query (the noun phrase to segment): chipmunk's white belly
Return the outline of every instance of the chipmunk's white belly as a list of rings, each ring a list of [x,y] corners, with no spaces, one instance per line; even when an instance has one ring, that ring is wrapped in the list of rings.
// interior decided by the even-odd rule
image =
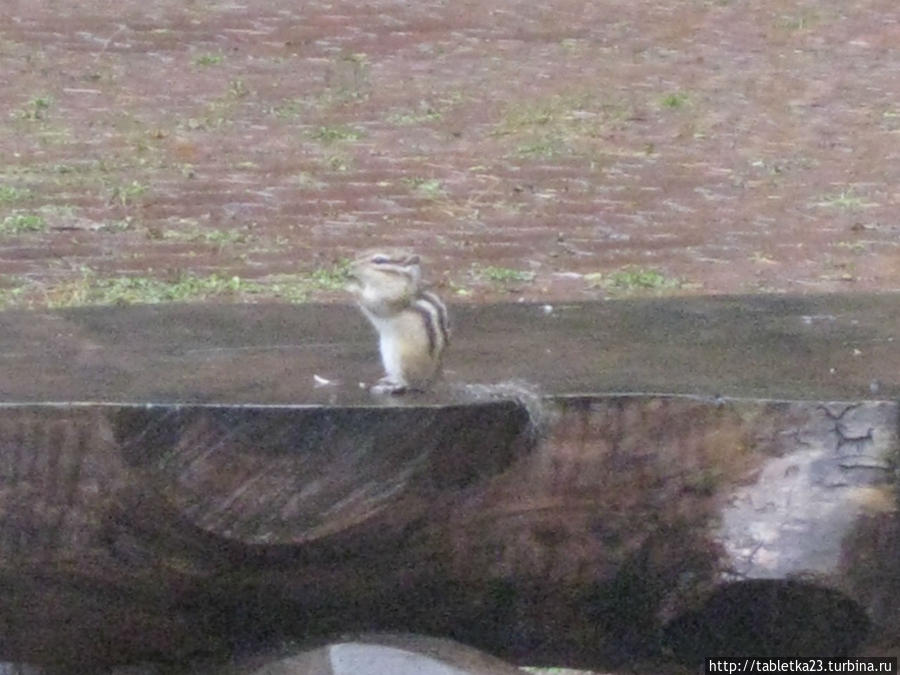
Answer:
[[[403,368],[403,356],[401,348],[402,342],[401,327],[396,318],[386,319],[376,318],[373,322],[379,334],[379,349],[383,365],[387,375],[393,378],[402,380]]]
[[[419,315],[412,311],[404,311],[390,317],[380,317],[370,312],[365,313],[379,334],[379,350],[387,376],[399,382],[410,384],[420,383],[434,377],[436,363],[429,353],[428,342],[428,335]]]
[[[377,315],[363,307],[363,311],[379,335],[379,351],[386,374],[391,377],[402,379],[403,365],[403,356],[401,348],[403,341],[403,326],[397,316],[383,317]]]

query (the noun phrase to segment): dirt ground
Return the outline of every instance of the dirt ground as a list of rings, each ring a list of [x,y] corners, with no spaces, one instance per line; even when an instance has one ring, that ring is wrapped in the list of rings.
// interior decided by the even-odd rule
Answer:
[[[407,245],[425,253],[430,277],[450,301],[582,299],[665,293],[824,292],[900,288],[900,10],[894,0],[693,0],[401,1],[182,0],[106,1],[8,0],[0,32],[0,307],[178,300],[338,300],[343,260],[361,247]]]

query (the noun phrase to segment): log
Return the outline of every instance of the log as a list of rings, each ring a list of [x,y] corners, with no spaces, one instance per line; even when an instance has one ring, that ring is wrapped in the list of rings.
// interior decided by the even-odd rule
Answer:
[[[428,395],[374,398],[357,385],[379,376],[373,336],[353,308],[336,306],[152,306],[0,313],[0,584],[0,658],[84,671],[118,663],[234,655],[285,639],[305,639],[350,631],[404,631],[446,636],[516,662],[598,668],[644,658],[676,658],[688,663],[734,644],[759,656],[797,649],[815,656],[850,653],[862,642],[898,635],[896,482],[900,301],[896,295],[694,298],[544,306],[516,305],[453,308],[456,330],[444,385]]]

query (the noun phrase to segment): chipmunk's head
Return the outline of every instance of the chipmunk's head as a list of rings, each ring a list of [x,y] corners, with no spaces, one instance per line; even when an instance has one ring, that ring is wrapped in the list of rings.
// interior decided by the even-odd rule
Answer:
[[[349,272],[351,280],[347,288],[363,306],[377,312],[381,307],[386,308],[407,304],[417,295],[421,281],[420,256],[406,250],[394,249],[377,249],[363,253],[352,262]]]

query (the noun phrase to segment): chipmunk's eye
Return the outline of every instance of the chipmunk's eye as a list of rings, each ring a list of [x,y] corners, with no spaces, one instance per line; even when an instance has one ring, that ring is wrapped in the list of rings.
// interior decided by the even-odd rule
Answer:
[[[373,264],[385,264],[389,262],[389,258],[384,255],[380,254],[375,256],[371,259]]]

